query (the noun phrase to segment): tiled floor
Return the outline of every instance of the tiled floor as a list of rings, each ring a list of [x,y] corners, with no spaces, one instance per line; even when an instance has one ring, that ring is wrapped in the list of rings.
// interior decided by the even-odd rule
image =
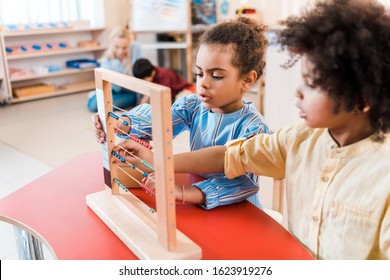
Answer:
[[[92,114],[86,108],[87,93],[80,93],[66,96],[4,106],[0,107],[0,199],[6,196],[14,191],[78,155],[90,151],[100,151],[100,146],[95,140],[92,122]],[[0,221],[0,259],[17,259],[16,243],[6,241],[14,239],[13,227]],[[174,140],[174,153],[187,150],[188,146],[186,140],[188,135],[184,134]],[[267,207],[267,194],[261,196],[262,203]],[[256,94],[249,93],[247,99],[256,101]]]

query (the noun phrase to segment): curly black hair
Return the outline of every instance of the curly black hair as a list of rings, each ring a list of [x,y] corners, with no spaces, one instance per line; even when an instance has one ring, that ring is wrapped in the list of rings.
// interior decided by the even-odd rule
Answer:
[[[257,72],[257,79],[262,75],[265,64],[265,54],[268,42],[265,36],[266,26],[246,17],[241,16],[235,19],[227,20],[216,25],[205,31],[199,38],[199,45],[203,44],[208,45],[216,44],[219,45],[232,45],[235,53],[232,59],[232,65],[238,68],[241,76],[243,76],[253,69]]]
[[[369,116],[371,125],[378,133],[379,139],[383,139],[383,134],[388,133],[390,126],[390,15],[383,5],[373,0],[319,0],[312,9],[308,9],[300,16],[293,16],[286,20],[287,28],[280,33],[279,41],[284,49],[289,49],[292,54],[299,55],[305,54],[315,66],[314,73],[314,85],[327,92],[331,98],[335,100],[339,106],[342,100],[346,111],[351,111],[357,109],[362,110],[366,105],[370,106]]]

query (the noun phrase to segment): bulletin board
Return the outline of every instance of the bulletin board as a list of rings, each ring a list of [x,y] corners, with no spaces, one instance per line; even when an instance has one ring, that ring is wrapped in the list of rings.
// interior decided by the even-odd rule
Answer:
[[[189,27],[189,23],[188,6],[190,1],[176,0],[132,0],[132,31],[137,32],[158,32],[181,31],[186,31]]]

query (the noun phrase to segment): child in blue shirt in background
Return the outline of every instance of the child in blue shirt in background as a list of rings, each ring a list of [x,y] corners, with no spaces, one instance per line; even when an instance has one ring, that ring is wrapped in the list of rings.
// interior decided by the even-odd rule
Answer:
[[[190,147],[191,151],[216,145],[224,145],[228,140],[251,137],[256,134],[270,132],[261,115],[252,103],[247,103],[242,100],[244,93],[250,89],[262,74],[265,63],[264,58],[267,45],[267,41],[264,35],[265,27],[245,17],[234,20],[223,22],[210,28],[200,37],[199,46],[196,62],[196,82],[197,94],[186,96],[176,101],[172,106],[173,132],[173,138],[185,131],[190,131]],[[180,201],[185,197],[185,202],[198,204],[205,209],[210,209],[220,206],[239,202],[247,199],[261,208],[258,196],[258,189],[257,178],[251,174],[246,174],[229,180],[222,172],[217,174],[198,174],[206,179],[186,187],[176,186],[175,191],[176,199]],[[152,107],[148,104],[142,104],[127,112],[123,113],[121,118],[116,122],[117,132],[123,131],[130,132],[139,138],[150,140],[151,126],[151,113]],[[101,144],[105,141],[105,136],[97,114],[95,118],[96,136]],[[131,131],[121,123],[123,119],[131,124]],[[117,147],[117,152],[123,156],[127,157],[122,150]],[[125,148],[129,140],[119,144]]]
[[[109,41],[110,44],[100,61],[102,69],[103,68],[111,70],[128,75],[132,75],[131,66],[138,59],[142,57],[142,53],[139,44],[132,42],[128,28],[121,26],[117,26],[110,32]],[[137,93],[123,88],[117,85],[113,84],[111,85],[112,91],[112,95],[114,106],[122,108],[128,108],[136,105],[139,97]],[[88,97],[87,105],[89,110],[93,112],[97,112],[96,92],[92,91]]]

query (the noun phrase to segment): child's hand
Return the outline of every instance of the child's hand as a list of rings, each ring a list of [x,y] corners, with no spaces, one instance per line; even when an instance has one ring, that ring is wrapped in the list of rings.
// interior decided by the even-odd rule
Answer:
[[[93,118],[94,125],[95,129],[95,133],[96,137],[98,143],[102,144],[104,143],[106,139],[106,135],[104,131],[103,130],[99,117],[98,113],[96,113]]]
[[[114,120],[114,132],[120,134],[129,134],[130,130],[130,125],[131,123],[129,118],[127,117],[122,117],[124,116],[120,117],[119,118],[118,120]]]
[[[132,140],[127,140],[114,147],[114,151],[124,158],[131,164],[133,164],[142,170],[148,172],[148,173],[153,171],[146,165],[153,165],[153,155],[152,151],[148,148]],[[142,161],[146,161],[146,164],[144,163]]]
[[[129,133],[130,129],[130,119],[127,117],[121,117],[117,120],[113,119],[114,131],[116,133],[122,134]],[[98,113],[97,112],[94,116],[93,120],[95,128],[95,132],[96,138],[98,143],[103,144],[106,140],[106,135],[104,131],[103,130],[99,117]],[[128,125],[124,124],[127,123]]]

